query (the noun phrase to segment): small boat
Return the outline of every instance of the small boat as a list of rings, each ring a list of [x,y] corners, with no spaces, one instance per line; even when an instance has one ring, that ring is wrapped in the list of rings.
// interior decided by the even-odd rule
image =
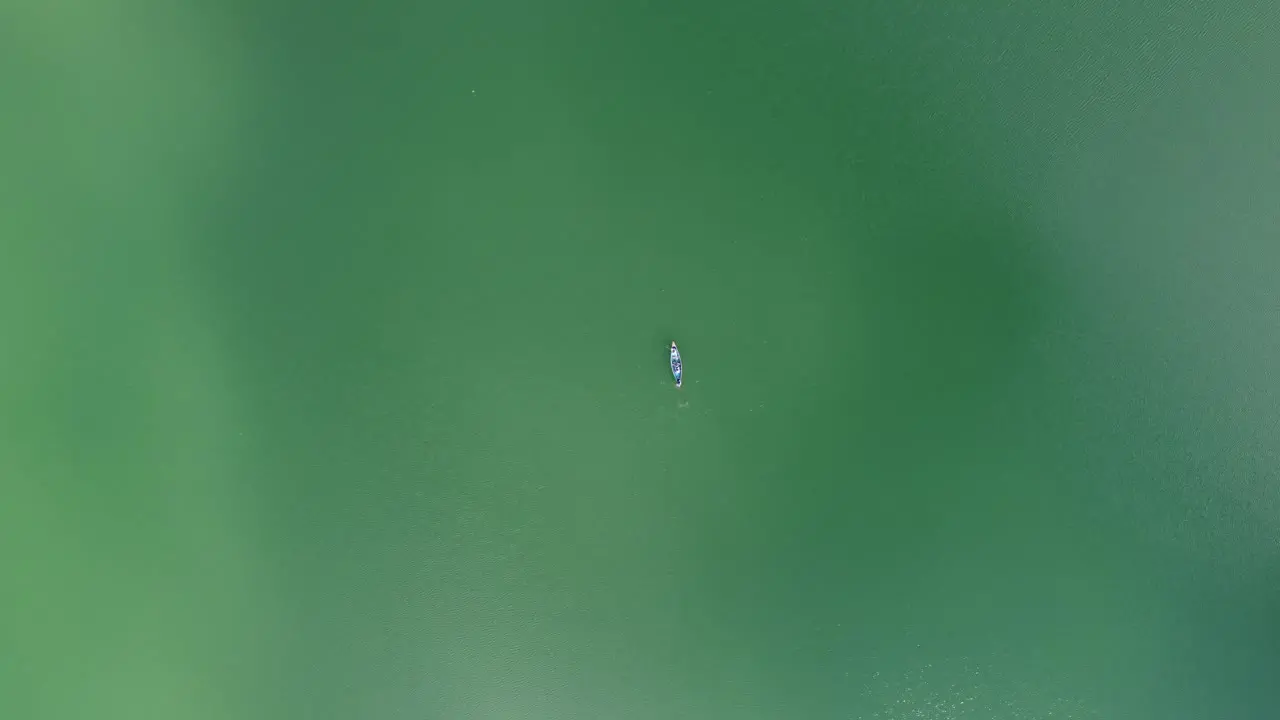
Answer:
[[[676,343],[673,341],[670,347],[670,366],[675,382],[676,387],[681,387],[682,383],[682,368],[681,357]]]

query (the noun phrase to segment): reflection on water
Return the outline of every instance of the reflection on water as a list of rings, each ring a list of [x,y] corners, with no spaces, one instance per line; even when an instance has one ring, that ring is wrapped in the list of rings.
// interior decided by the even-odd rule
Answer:
[[[987,720],[994,718],[1013,720],[1086,720],[1121,717],[1092,702],[1073,697],[1067,684],[1060,681],[1036,682],[1015,679],[996,667],[963,658],[941,658],[904,672],[874,672],[868,677],[846,679],[852,685],[860,685],[858,704],[861,709],[851,716],[859,720]]]

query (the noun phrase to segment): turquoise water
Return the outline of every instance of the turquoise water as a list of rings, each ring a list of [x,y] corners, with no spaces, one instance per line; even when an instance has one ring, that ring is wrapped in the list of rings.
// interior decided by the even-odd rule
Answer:
[[[0,114],[3,365],[1,551],[7,573],[0,706],[25,717],[234,718],[1265,718],[1275,699],[1278,505],[1273,367],[1277,204],[1277,9],[1265,4],[1104,6],[820,4],[390,4],[360,8],[206,4],[168,9],[127,0],[88,8],[20,2],[0,9],[8,113]],[[673,389],[665,352],[675,338],[684,356],[684,388]]]

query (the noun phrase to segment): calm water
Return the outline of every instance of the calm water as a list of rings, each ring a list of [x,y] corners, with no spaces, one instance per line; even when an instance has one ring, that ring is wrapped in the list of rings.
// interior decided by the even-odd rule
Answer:
[[[83,8],[23,0],[0,8],[1,295],[0,558],[4,564],[0,715],[32,718],[851,719],[1063,718],[1264,719],[1280,698],[1280,510],[1277,355],[1280,10],[1273,3],[1151,3],[1120,11],[1101,4],[985,3],[391,3],[358,9],[277,2],[170,6],[123,0]],[[665,348],[675,338],[685,354],[685,388],[671,387]]]

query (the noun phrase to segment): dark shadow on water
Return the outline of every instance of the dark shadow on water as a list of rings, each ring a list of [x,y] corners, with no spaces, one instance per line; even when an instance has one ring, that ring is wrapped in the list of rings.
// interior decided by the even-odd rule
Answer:
[[[928,578],[946,577],[947,551],[963,541],[975,549],[1015,544],[1015,531],[981,537],[965,510],[986,501],[1005,503],[1030,491],[977,475],[966,463],[983,454],[994,466],[1020,439],[1000,435],[1018,422],[1002,413],[1031,405],[1046,383],[1036,342],[1052,327],[1059,300],[1045,245],[1024,202],[1024,180],[1005,171],[1014,164],[974,139],[993,118],[974,117],[963,93],[947,85],[946,58],[933,53],[929,61],[879,34],[897,13],[881,8],[820,32],[808,21],[828,11],[814,7],[778,27],[757,72],[768,79],[740,89],[728,110],[726,82],[742,72],[732,57],[715,69],[689,61],[697,83],[716,87],[719,105],[698,106],[691,89],[690,112],[703,111],[723,130],[724,156],[746,172],[769,167],[769,188],[805,198],[848,239],[832,258],[845,285],[828,335],[835,357],[820,392],[812,392],[768,432],[744,429],[736,445],[743,474],[728,491],[754,497],[738,519],[721,521],[709,508],[703,565],[707,605],[690,613],[726,630],[722,641],[814,669],[762,678],[782,700],[809,697],[815,708],[840,705],[838,683],[815,679],[836,656],[861,672],[895,665],[859,666],[858,650],[909,656],[912,636],[936,642],[930,651],[975,656],[1009,641],[1008,628],[990,627],[989,597],[972,596],[975,588],[1010,599],[1029,592],[1000,571],[998,558],[962,560],[973,573],[956,587],[928,587]],[[704,22],[726,36],[735,20],[707,17]],[[851,616],[854,607],[873,612],[892,614]]]
[[[965,417],[983,414],[988,399],[999,396],[1010,381],[1028,370],[1031,343],[1042,328],[1046,303],[1045,270],[1036,259],[1037,241],[1015,207],[981,189],[983,178],[960,175],[948,177],[925,165],[899,187],[887,181],[885,191],[907,199],[901,207],[871,208],[870,231],[851,247],[849,265],[860,346],[853,350],[851,364],[859,370],[849,401],[857,433],[869,440],[869,447],[919,452],[940,439],[935,433],[964,433]]]

